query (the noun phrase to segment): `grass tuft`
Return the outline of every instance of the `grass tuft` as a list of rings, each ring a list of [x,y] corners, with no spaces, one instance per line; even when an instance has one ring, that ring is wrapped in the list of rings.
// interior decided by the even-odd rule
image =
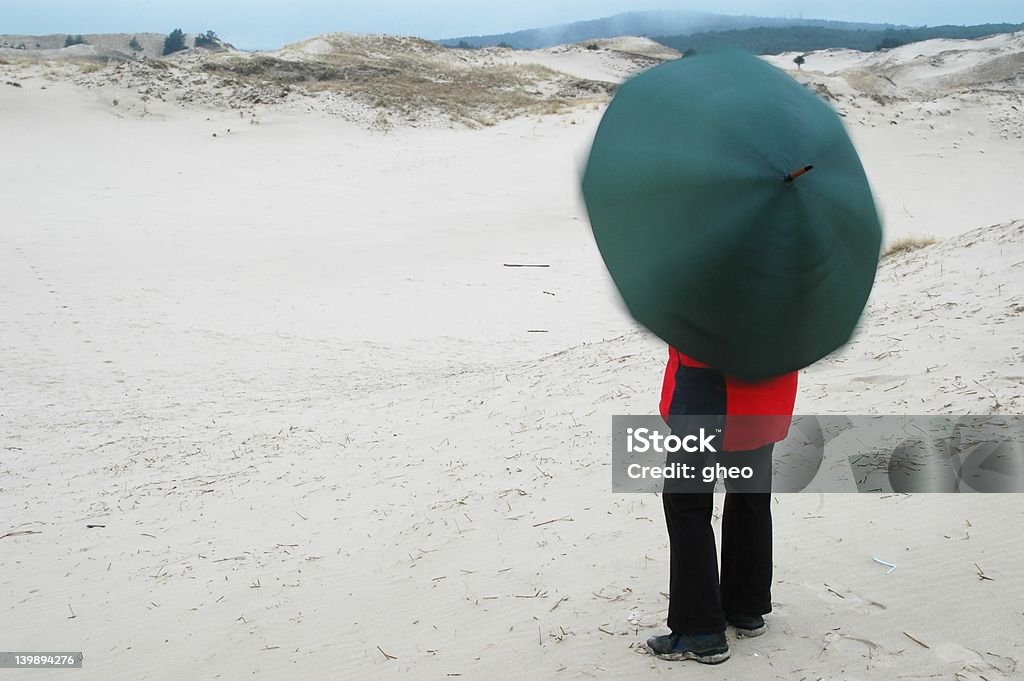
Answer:
[[[882,257],[887,258],[894,255],[913,251],[933,245],[938,241],[933,237],[903,237],[891,243],[884,252]]]

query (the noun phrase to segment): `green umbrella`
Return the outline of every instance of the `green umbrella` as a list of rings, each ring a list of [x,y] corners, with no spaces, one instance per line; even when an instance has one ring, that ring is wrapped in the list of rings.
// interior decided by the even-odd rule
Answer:
[[[662,339],[690,356],[740,378],[755,380],[806,367],[847,343],[869,297],[879,258],[881,226],[863,167],[839,117],[827,104],[783,72],[751,55],[729,52],[682,58],[651,69],[622,84],[600,123],[583,176],[583,194],[598,248],[631,314]]]

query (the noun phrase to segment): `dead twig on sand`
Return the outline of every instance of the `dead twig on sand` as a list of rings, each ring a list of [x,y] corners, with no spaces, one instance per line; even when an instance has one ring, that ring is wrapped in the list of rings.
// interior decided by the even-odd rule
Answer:
[[[515,598],[522,598],[531,599],[543,597],[546,597],[547,592],[542,590],[537,590],[534,594],[524,595],[514,595]]]
[[[998,411],[1002,406],[996,394],[992,389],[976,380],[972,381],[985,390],[990,393],[994,402],[994,411]]]
[[[995,581],[994,578],[987,576],[982,569],[977,563],[974,563],[978,573],[980,580]]]
[[[927,649],[930,649],[930,646],[906,632],[904,630],[903,634],[910,639],[919,645]]]
[[[620,594],[613,596],[609,596],[596,592],[592,592],[593,596],[611,602],[621,601],[625,598]]]
[[[870,640],[840,633],[839,636],[844,639],[858,642],[867,646],[868,648],[869,657],[873,656],[874,651],[878,650],[882,650],[882,647]]]
[[[0,539],[12,537],[37,534],[41,534],[41,531],[25,530],[20,531],[14,531],[10,532],[0,535]]]
[[[829,585],[825,584],[824,585],[828,591],[839,597],[845,600],[845,596],[844,596],[830,587]]]
[[[551,266],[548,264],[534,264],[512,263],[504,263],[503,265],[504,267],[527,268],[547,268]]]
[[[567,595],[555,603],[549,611],[550,612],[552,612],[557,608],[564,602],[570,599]]]
[[[377,650],[388,660],[396,660],[399,659],[395,656],[389,654],[382,650],[382,649],[379,645],[375,647],[377,648]]]
[[[538,527],[552,523],[562,521],[573,521],[574,519],[568,515],[563,517],[557,518],[549,520],[534,524],[533,527]]]

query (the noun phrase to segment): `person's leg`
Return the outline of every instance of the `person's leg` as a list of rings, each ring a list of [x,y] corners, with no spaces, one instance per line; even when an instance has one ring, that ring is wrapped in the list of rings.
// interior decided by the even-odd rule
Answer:
[[[772,538],[771,495],[767,493],[727,493],[723,512],[721,594],[723,611],[731,615],[763,615],[771,611],[772,557]]]
[[[722,522],[722,547],[721,602],[725,617],[750,633],[763,631],[759,617],[771,611],[772,559],[772,521],[770,483],[772,444],[756,451],[728,453],[729,465],[743,466],[746,460],[755,470],[755,479],[731,484],[725,498]],[[754,492],[742,490],[762,490]]]
[[[713,484],[702,483],[698,472],[696,480],[666,481],[663,503],[670,544],[670,596],[668,624],[673,633],[648,638],[647,647],[660,658],[675,660],[690,659],[706,664],[715,664],[726,661],[730,655],[719,597],[717,549],[711,523],[713,503]],[[676,374],[676,388],[671,401],[668,424],[673,434],[682,437],[714,432],[722,427],[722,416],[725,412],[725,376],[712,369],[680,366]],[[668,456],[668,464],[689,464],[699,471],[706,459],[703,452],[678,452]]]
[[[712,524],[713,493],[709,492],[682,492],[662,494],[670,545],[670,596],[668,626],[673,632],[687,634],[702,634],[719,633],[725,630],[725,619],[720,606],[717,551]]]
[[[726,661],[730,655],[728,643],[725,636],[725,620],[719,600],[717,552],[711,521],[713,502],[713,492],[694,491],[690,492],[666,492],[662,496],[670,543],[670,586],[668,624],[673,633],[649,638],[646,645],[652,652],[663,659],[676,660],[690,659],[707,664],[715,664]]]

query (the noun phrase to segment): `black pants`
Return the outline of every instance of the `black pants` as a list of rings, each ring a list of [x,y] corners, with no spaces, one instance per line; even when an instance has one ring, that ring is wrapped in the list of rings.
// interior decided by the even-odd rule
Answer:
[[[701,491],[667,492],[662,495],[670,543],[670,598],[668,625],[673,632],[688,634],[720,633],[726,629],[725,615],[762,615],[771,611],[772,543],[771,495],[769,491],[744,492],[740,489],[770,490],[771,456],[774,444],[747,452],[721,452],[717,461],[727,466],[760,461],[758,480],[727,484],[722,522],[722,557],[721,580],[719,574],[715,538],[711,522],[714,497],[712,482]]]

